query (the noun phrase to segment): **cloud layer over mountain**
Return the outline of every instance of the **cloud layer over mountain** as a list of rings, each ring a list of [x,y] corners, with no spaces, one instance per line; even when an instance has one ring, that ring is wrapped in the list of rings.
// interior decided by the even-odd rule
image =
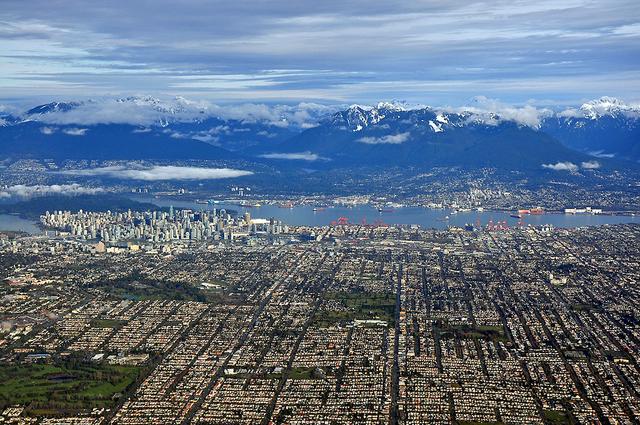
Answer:
[[[180,96],[163,99],[150,96],[131,96],[124,98],[101,98],[82,101],[74,101],[64,108],[56,108],[54,104],[44,112],[36,111],[29,117],[49,124],[64,125],[129,124],[133,125],[148,126],[171,122],[188,122],[210,118],[217,118],[254,123],[258,122],[281,127],[295,126],[301,128],[310,128],[323,116],[336,110],[337,106],[329,106],[312,103],[302,103],[291,105],[242,104],[232,105],[219,105],[203,100],[192,100]]]
[[[24,198],[57,194],[73,196],[74,195],[78,195],[95,194],[104,192],[104,189],[100,188],[95,188],[85,187],[78,184],[62,184],[60,185],[14,185],[2,188],[0,188],[0,198],[10,198],[17,197]]]
[[[149,96],[132,96],[124,98],[104,98],[74,101],[69,103],[50,103],[31,109],[28,114],[12,112],[27,119],[34,120],[49,124],[40,131],[49,135],[59,130],[54,126],[80,126],[61,130],[70,135],[85,135],[88,129],[81,127],[102,124],[127,124],[145,127],[156,125],[166,126],[172,123],[197,122],[211,118],[302,130],[313,127],[336,112],[345,109],[344,104],[324,105],[313,103],[302,103],[291,105],[275,104],[251,104],[219,105],[203,100],[193,100],[182,97],[160,98]],[[621,115],[640,119],[640,104],[627,103],[615,98],[605,97],[587,102],[578,107],[554,109],[528,104],[521,106],[513,105],[483,96],[476,96],[470,103],[459,106],[450,106],[381,102],[375,106],[357,105],[365,111],[380,111],[376,120],[383,119],[386,111],[395,109],[412,110],[431,108],[444,116],[448,114],[464,114],[470,123],[479,121],[491,125],[496,125],[503,121],[511,121],[537,129],[545,119],[555,116],[559,118],[586,118],[593,119],[608,115]],[[190,137],[207,142],[216,141],[219,135],[231,130],[227,126],[205,127],[199,134],[187,135],[175,132],[173,137],[180,138]],[[362,143],[378,144],[403,142],[403,136],[380,139],[363,139]],[[148,131],[143,127],[135,132]],[[433,124],[439,127],[444,121]]]
[[[141,180],[148,181],[171,180],[205,180],[222,179],[246,176],[253,174],[251,171],[223,168],[212,168],[169,166],[163,166],[141,167],[133,164],[129,166],[111,166],[88,169],[68,170],[58,172],[61,174],[75,176],[91,177],[96,176],[123,179]]]
[[[400,133],[391,135],[387,135],[379,137],[363,137],[358,139],[357,142],[367,144],[400,144],[406,142],[410,137],[410,132]]]
[[[311,152],[307,151],[306,152],[290,153],[272,153],[264,154],[260,155],[260,157],[268,159],[298,160],[310,161],[325,160],[327,159]]]

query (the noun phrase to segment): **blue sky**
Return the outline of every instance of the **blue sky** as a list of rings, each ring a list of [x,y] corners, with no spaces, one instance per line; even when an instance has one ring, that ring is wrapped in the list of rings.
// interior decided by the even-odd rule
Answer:
[[[636,0],[438,1],[385,2],[332,0],[314,1],[253,0],[239,1],[167,0],[3,0],[0,12],[0,97],[3,101],[67,99],[126,94],[175,95],[206,99],[220,103],[261,102],[287,103],[305,101],[328,103],[366,103],[394,99],[427,104],[460,105],[479,95],[517,104],[574,104],[606,94],[634,102],[640,99],[640,2]]]

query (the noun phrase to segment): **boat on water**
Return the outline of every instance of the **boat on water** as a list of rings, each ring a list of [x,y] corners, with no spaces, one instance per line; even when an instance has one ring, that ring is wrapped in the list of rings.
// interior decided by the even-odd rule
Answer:
[[[532,215],[540,215],[544,214],[545,211],[544,210],[542,207],[531,208],[530,213]]]
[[[394,211],[393,209],[387,208],[386,209],[381,207],[380,207],[377,209],[379,213],[393,213]]]
[[[515,218],[521,219],[522,218],[522,214],[511,214],[510,217]]]
[[[281,208],[292,209],[294,206],[292,202],[286,202],[284,203],[278,204],[278,207]]]
[[[257,208],[261,207],[261,204],[259,203],[245,203],[247,202],[239,204],[241,207],[250,208]]]

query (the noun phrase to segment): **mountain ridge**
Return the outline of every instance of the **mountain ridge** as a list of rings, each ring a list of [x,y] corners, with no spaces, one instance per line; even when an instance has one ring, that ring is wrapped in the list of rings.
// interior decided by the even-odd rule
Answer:
[[[640,107],[606,96],[563,111],[491,104],[480,98],[475,106],[463,108],[413,106],[400,102],[380,102],[374,106],[356,104],[338,110],[311,104],[294,107],[255,105],[235,106],[224,109],[178,96],[168,101],[150,96],[131,96],[111,99],[47,103],[33,107],[20,114],[3,114],[0,123],[0,154],[6,157],[61,158],[65,156],[104,159],[184,159],[193,158],[224,159],[245,158],[282,164],[310,164],[327,166],[376,165],[450,165],[458,162],[469,166],[492,165],[516,168],[523,161],[532,169],[550,161],[582,162],[595,157],[602,161],[611,157],[634,161],[640,160]],[[531,145],[537,139],[540,145]]]

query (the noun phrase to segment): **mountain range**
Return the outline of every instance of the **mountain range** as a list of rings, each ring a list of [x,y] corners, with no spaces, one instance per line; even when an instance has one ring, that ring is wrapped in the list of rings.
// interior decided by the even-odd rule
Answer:
[[[440,166],[495,167],[507,169],[553,169],[558,164],[597,164],[605,167],[613,162],[635,166],[640,159],[640,108],[606,96],[578,107],[561,110],[503,107],[438,108],[425,106],[411,107],[396,103],[381,103],[375,106],[329,107],[311,104],[288,106],[247,105],[232,107],[219,107],[178,98],[167,102],[151,97],[129,97],[120,99],[56,102],[37,106],[18,113],[0,115],[0,155],[5,158],[96,159],[226,159],[246,159],[299,167],[392,166]]]

